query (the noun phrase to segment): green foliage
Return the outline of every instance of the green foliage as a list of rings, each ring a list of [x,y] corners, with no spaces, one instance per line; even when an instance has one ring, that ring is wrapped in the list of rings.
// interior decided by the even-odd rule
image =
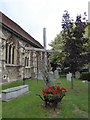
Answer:
[[[89,39],[90,37],[90,22],[88,22],[87,32],[88,34]]]
[[[86,16],[85,16],[86,14],[84,13],[84,18],[81,17],[81,15],[76,16],[76,20],[74,22],[71,18],[68,12],[69,11],[65,11],[64,15],[63,13],[62,24],[62,31],[58,34],[57,35],[54,40],[54,41],[51,42],[50,45],[52,48],[53,49],[59,51],[55,53],[52,53],[50,58],[51,62],[55,64],[56,66],[60,66],[61,68],[65,68],[69,67],[70,69],[70,71],[74,72],[81,69],[84,65],[89,66],[90,60],[90,40],[88,39],[90,32],[87,31],[90,31],[90,25],[86,20]]]
[[[58,34],[57,35],[54,40],[55,41],[53,41],[49,44],[52,48],[53,49],[57,51],[57,52],[51,54],[50,58],[51,62],[55,64],[56,66],[60,66],[61,67],[64,59],[66,55],[65,54],[63,51],[63,47],[64,45],[63,40],[61,34],[61,32]]]
[[[76,72],[74,71],[80,70],[83,66],[85,64],[89,62],[89,57],[88,57],[90,53],[89,48],[88,46],[90,41],[89,40],[89,39],[84,36],[86,27],[87,27],[86,15],[84,13],[84,17],[83,19],[81,15],[76,16],[76,19],[74,23],[72,19],[71,19],[69,14],[68,11],[65,11],[64,15],[63,13],[62,24],[62,35],[64,42],[64,51],[66,54],[65,60],[64,61],[64,65],[65,67],[69,67],[69,70],[74,73]]]
[[[81,75],[81,77],[79,77],[83,80],[87,80],[90,81],[90,72],[82,72]]]
[[[63,44],[63,40],[60,32],[59,34],[57,34],[53,42],[52,40],[50,44],[49,45],[55,50],[59,50],[57,51],[62,52]]]

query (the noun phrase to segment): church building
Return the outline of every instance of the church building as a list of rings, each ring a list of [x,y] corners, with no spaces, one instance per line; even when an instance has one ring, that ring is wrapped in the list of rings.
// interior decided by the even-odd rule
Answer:
[[[20,80],[31,78],[36,78],[37,76],[37,72],[39,72],[41,71],[43,56],[43,51],[38,51],[32,50],[34,48],[39,49],[44,49],[44,47],[29,34],[24,30],[16,23],[9,18],[1,12],[0,13],[0,82],[4,83],[9,82]],[[30,48],[31,50],[25,49],[26,48]]]

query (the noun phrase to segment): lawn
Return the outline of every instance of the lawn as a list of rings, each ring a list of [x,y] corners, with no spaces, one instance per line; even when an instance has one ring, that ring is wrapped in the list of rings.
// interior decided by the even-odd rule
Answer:
[[[35,80],[26,80],[25,83],[29,85],[29,90],[31,91],[27,94],[25,94],[13,100],[7,102],[3,102],[2,105],[2,117],[5,118],[87,118],[88,116],[88,83],[83,83],[79,80],[74,80],[74,89],[71,89],[70,82],[68,81],[64,78],[60,78],[61,84],[60,86],[64,87],[68,89],[68,91],[63,99],[61,104],[58,104],[58,106],[56,110],[54,112],[54,109],[50,107],[46,108],[45,109],[43,101],[35,94],[37,93],[42,95],[43,81],[39,80],[38,82]],[[5,88],[16,86],[22,84],[22,82],[16,82],[12,83],[5,85],[2,86],[2,89],[7,89]],[[56,85],[59,85],[57,79],[55,82]]]

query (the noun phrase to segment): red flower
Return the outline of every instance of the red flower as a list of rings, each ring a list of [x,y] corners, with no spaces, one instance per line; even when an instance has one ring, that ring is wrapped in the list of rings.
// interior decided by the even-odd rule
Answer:
[[[51,86],[51,87],[43,89],[42,90],[43,96],[45,97],[49,97],[50,94],[55,95],[58,97],[62,96],[63,93],[64,92],[67,92],[67,89],[63,88],[60,88],[60,86]],[[63,92],[62,92],[62,91],[63,91]]]
[[[44,97],[47,97],[48,96],[45,92],[44,95]]]
[[[53,94],[56,94],[57,92],[57,90],[54,90]]]
[[[45,90],[43,88],[42,92],[45,93]]]
[[[64,88],[61,88],[61,90],[65,91],[66,92],[68,91]]]
[[[60,95],[62,94],[58,93],[58,97],[62,96]]]
[[[47,88],[49,89],[46,91],[51,92],[51,88]]]
[[[57,86],[57,90],[60,90],[60,86]]]

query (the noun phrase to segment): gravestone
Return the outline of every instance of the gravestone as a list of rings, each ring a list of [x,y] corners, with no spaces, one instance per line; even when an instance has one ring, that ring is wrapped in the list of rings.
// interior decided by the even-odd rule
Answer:
[[[78,79],[80,78],[80,73],[81,72],[77,71],[75,73],[75,78]]]
[[[38,80],[43,80],[43,74],[44,73],[40,72],[38,74]]]
[[[90,69],[89,67],[89,71],[90,73]]]
[[[59,74],[58,70],[55,70],[54,73],[54,77],[56,80],[59,76]]]
[[[72,75],[73,74],[69,72],[67,75],[67,80],[70,81],[71,81]]]

